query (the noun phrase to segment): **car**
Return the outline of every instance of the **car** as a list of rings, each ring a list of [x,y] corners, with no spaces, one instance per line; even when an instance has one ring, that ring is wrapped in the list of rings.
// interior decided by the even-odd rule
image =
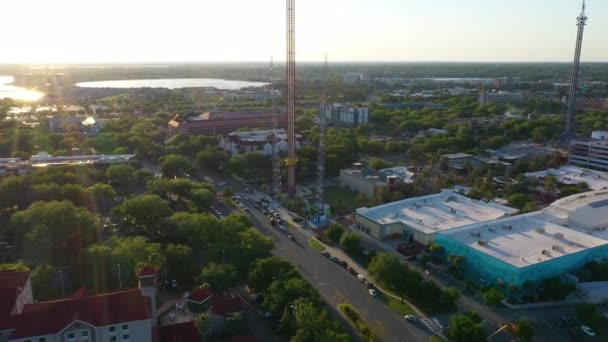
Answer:
[[[293,220],[294,222],[298,222],[298,223],[303,221],[303,219],[299,217],[294,217]]]
[[[289,234],[287,236],[290,240],[295,241],[295,240],[294,236],[293,236]]]
[[[345,268],[348,267],[348,263],[345,261],[344,260],[340,260],[339,263],[339,264]]]
[[[367,249],[363,249],[362,251],[363,255],[368,256],[369,256],[369,251]]]
[[[357,275],[357,273],[354,269],[349,266],[346,268],[348,272],[354,275]]]
[[[370,282],[368,282],[367,281],[366,286],[368,289],[372,289],[375,288],[374,284]]]
[[[370,294],[370,295],[375,296],[377,295],[377,293],[375,289],[370,289],[368,290]]]
[[[273,216],[275,216],[275,218],[280,219],[280,217],[279,213],[275,212],[273,212]]]
[[[359,274],[357,274],[357,278],[361,281],[362,281],[362,282],[366,280],[366,279],[363,275]]]
[[[604,318],[608,319],[608,312],[604,312],[603,314]]]
[[[582,325],[581,328],[582,331],[589,336],[593,337],[596,336],[595,332],[589,327],[585,325]]]
[[[331,256],[329,257],[331,261],[338,263],[341,261],[336,257],[334,256]]]
[[[245,207],[242,209],[246,212],[250,212],[250,210],[246,207]]]
[[[322,255],[324,255],[324,256],[329,258],[331,255],[329,252],[325,251],[324,252],[323,250]]]
[[[417,322],[418,320],[418,318],[416,316],[412,315],[405,315],[404,318],[405,319],[412,322]]]
[[[279,225],[279,229],[284,232],[287,232],[288,231],[287,227],[286,227],[283,225]]]

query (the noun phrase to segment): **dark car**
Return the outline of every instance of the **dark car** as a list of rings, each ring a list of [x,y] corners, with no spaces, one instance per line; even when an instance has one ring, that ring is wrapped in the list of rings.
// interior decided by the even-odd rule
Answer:
[[[372,289],[375,288],[374,284],[370,282],[368,282],[365,284],[368,289]]]
[[[326,257],[329,257],[327,258],[331,257],[331,254],[329,252],[325,251],[323,251],[322,254],[323,255]]]
[[[330,259],[331,260],[334,262],[339,264],[340,263],[340,259],[339,259],[336,257],[335,256],[331,256]]]
[[[340,260],[339,263],[339,264],[345,268],[348,267],[348,263],[345,261],[344,260]]]

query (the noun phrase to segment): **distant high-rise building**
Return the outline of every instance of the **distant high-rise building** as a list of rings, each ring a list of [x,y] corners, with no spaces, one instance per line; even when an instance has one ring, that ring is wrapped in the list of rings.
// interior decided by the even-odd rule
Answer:
[[[576,90],[577,86],[581,52],[584,29],[585,24],[586,25],[587,18],[585,14],[585,1],[583,0],[582,9],[581,13],[577,18],[577,23],[578,29],[577,36],[574,59],[570,84],[570,90],[568,100],[568,106],[566,120],[565,130],[564,134],[569,137],[572,133],[573,119],[576,101]]]
[[[369,108],[365,107],[350,106],[339,104],[334,104],[332,105],[328,105],[324,107],[325,113],[325,119],[337,124],[347,126],[354,127],[360,124],[367,124],[369,121]]]

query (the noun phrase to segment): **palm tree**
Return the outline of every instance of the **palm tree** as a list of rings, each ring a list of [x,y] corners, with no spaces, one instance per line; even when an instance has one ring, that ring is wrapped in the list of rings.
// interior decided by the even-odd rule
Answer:
[[[206,341],[207,337],[207,336],[211,334],[211,320],[208,314],[204,313],[201,313],[201,314],[197,316],[194,322],[194,324],[196,328],[203,337],[203,341]]]

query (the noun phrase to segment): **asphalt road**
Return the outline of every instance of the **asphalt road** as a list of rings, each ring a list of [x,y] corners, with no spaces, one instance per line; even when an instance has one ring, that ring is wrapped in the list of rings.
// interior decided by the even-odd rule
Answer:
[[[294,242],[288,239],[287,234],[271,226],[265,216],[253,207],[248,205],[251,212],[250,216],[255,226],[264,234],[273,238],[276,243],[275,254],[290,261],[298,266],[301,274],[318,290],[325,301],[334,309],[341,303],[347,302],[355,306],[358,311],[363,315],[372,328],[385,341],[428,341],[431,334],[426,327],[418,323],[412,323],[407,321],[400,315],[392,311],[381,301],[371,296],[365,286],[346,270],[322,255],[318,250],[311,248],[308,244],[308,236],[298,229],[291,229],[289,233],[296,238]],[[244,204],[250,204],[245,199]]]

